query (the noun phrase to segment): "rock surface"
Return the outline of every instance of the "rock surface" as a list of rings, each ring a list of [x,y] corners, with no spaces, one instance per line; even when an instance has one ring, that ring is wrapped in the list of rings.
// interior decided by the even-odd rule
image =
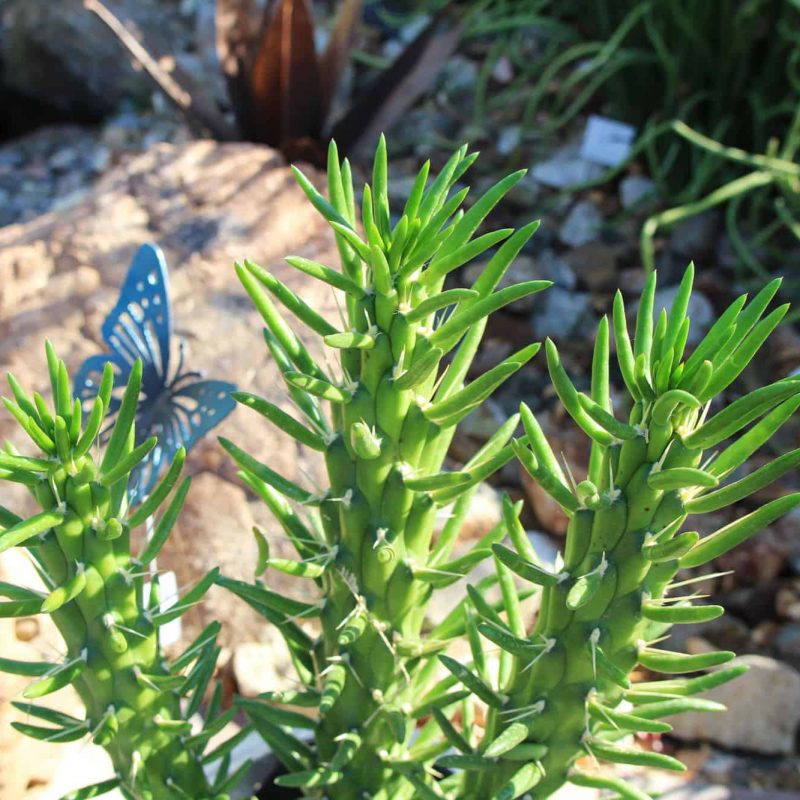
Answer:
[[[82,0],[59,0],[56,4],[45,0],[5,0],[0,9],[0,73],[4,82],[19,93],[35,99],[68,116],[79,119],[95,119],[113,109],[123,99],[142,96],[151,87],[142,70],[135,69],[125,49],[106,25],[85,8]],[[138,36],[145,34],[149,43],[159,45],[156,52],[178,52],[186,45],[187,34],[180,22],[178,3],[155,0],[119,0],[109,6]]]
[[[763,656],[747,655],[735,659],[730,665],[745,664],[750,670],[736,680],[714,689],[703,695],[708,699],[723,703],[728,709],[727,713],[685,713],[669,720],[674,727],[673,735],[681,739],[709,741],[727,748],[767,754],[787,754],[793,751],[795,733],[800,719],[800,672],[787,665]]]

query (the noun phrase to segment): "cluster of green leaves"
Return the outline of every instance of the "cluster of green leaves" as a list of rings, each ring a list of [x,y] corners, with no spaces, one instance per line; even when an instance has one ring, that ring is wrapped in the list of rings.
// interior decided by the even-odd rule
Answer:
[[[479,483],[514,457],[509,440],[519,420],[511,418],[459,472],[441,471],[456,426],[539,350],[536,344],[521,349],[472,382],[466,380],[490,312],[547,287],[547,281],[532,281],[505,288],[497,287],[513,260],[537,228],[535,221],[519,230],[504,229],[476,235],[489,212],[522,177],[521,171],[501,180],[465,211],[460,208],[469,190],[456,186],[476,157],[459,148],[435,179],[429,181],[429,163],[421,169],[399,218],[393,219],[389,207],[386,144],[381,138],[370,184],[364,187],[359,227],[350,167],[331,145],[328,161],[328,201],[300,171],[294,171],[305,193],[334,230],[343,266],[342,273],[304,258],[288,257],[288,264],[341,293],[342,327],[329,323],[270,271],[249,262],[237,265],[239,277],[264,319],[267,347],[282,373],[299,418],[256,396],[239,393],[236,398],[300,443],[324,454],[329,484],[320,494],[292,483],[227,440],[221,442],[240,467],[243,480],[266,502],[297,549],[298,561],[264,556],[260,567],[287,573],[314,582],[324,598],[318,603],[299,603],[278,595],[261,582],[221,581],[280,627],[294,660],[303,690],[245,704],[251,720],[290,770],[278,782],[334,797],[407,798],[432,795],[436,783],[427,770],[437,753],[449,746],[431,712],[454,701],[446,687],[457,679],[459,665],[448,660],[456,675],[440,684],[435,655],[465,633],[462,603],[435,629],[422,636],[426,608],[436,591],[453,584],[479,562],[492,557],[491,546],[505,535],[499,525],[463,556],[452,557],[459,531]],[[336,354],[323,364],[315,360],[280,314],[277,300]],[[495,247],[496,251],[470,289],[443,289],[447,274]],[[434,539],[437,510],[454,503],[444,530]],[[292,736],[292,726],[314,730],[314,746]],[[298,621],[318,618],[321,634],[312,639]],[[465,690],[458,694],[467,720],[475,709]],[[291,705],[317,709],[313,718],[291,710]]]
[[[117,789],[129,800],[225,800],[243,772],[229,774],[229,743],[206,752],[208,743],[233,717],[233,712],[220,713],[221,685],[214,691],[200,728],[191,720],[200,711],[216,665],[218,623],[211,624],[180,656],[169,662],[159,644],[159,628],[178,618],[201,599],[218,575],[214,570],[179,598],[161,598],[154,561],[174,526],[189,489],[188,477],[178,483],[185,455],[182,449],[152,494],[131,507],[130,474],[156,444],[155,437],[134,448],[134,421],[143,371],[139,361],[133,369],[108,440],[101,452],[96,446],[107,408],[112,402],[114,373],[108,364],[92,407],[85,415],[80,401],[72,397],[67,369],[48,343],[47,355],[54,405],[50,408],[38,392],[30,396],[12,376],[7,377],[13,397],[2,402],[41,453],[36,456],[21,455],[9,445],[0,453],[0,481],[22,484],[29,489],[41,511],[25,519],[0,505],[0,553],[16,546],[27,550],[43,583],[44,591],[0,582],[0,618],[49,614],[61,635],[67,652],[59,663],[23,662],[0,657],[0,670],[36,679],[23,691],[24,702],[13,703],[26,719],[11,724],[24,734],[44,741],[66,742],[87,738],[108,750],[117,776],[70,794],[65,800],[85,800]],[[71,684],[86,708],[83,720],[32,702]],[[166,503],[139,555],[131,553],[131,531],[152,517]],[[206,778],[204,767],[218,762],[214,779]]]
[[[523,404],[521,414],[528,444],[511,443],[524,468],[570,517],[563,558],[553,569],[543,566],[507,505],[507,527],[514,549],[495,543],[494,554],[525,582],[542,589],[541,608],[532,631],[506,597],[504,618],[488,609],[479,610],[478,633],[501,651],[499,677],[493,683],[486,668],[487,650],[472,638],[473,662],[462,679],[463,687],[481,686],[489,711],[485,737],[476,747],[465,732],[459,755],[443,758],[444,765],[479,771],[464,798],[515,798],[535,787],[536,796],[547,797],[567,781],[576,785],[609,789],[626,798],[649,800],[646,794],[616,779],[575,769],[574,762],[584,754],[603,761],[683,770],[683,764],[665,755],[632,748],[622,741],[633,732],[666,733],[672,728],[663,718],[687,711],[723,711],[723,706],[694,696],[742,674],[742,665],[714,670],[735,657],[727,651],[688,655],[656,647],[673,624],[706,622],[723,614],[722,607],[705,604],[684,589],[702,578],[677,579],[678,570],[706,565],[800,504],[800,492],[777,498],[701,539],[696,531],[681,531],[687,516],[713,512],[745,499],[799,466],[799,448],[740,478],[735,474],[750,456],[769,441],[800,406],[800,378],[784,379],[745,395],[709,419],[710,404],[740,375],[784,316],[787,305],[765,313],[780,283],[774,280],[748,303],[743,295],[726,310],[691,355],[683,360],[690,322],[687,315],[694,271],[688,268],[670,312],[662,311],[654,325],[655,273],[650,276],[640,301],[634,341],[629,338],[622,295],[615,298],[613,320],[617,357],[631,407],[627,422],[614,416],[609,391],[609,322],[604,318],[597,334],[590,393],[578,392],[562,366],[555,344],[546,343],[547,362],[554,388],[569,415],[592,441],[587,479],[577,484],[560,466],[533,414]],[[639,665],[669,679],[631,684],[629,675]],[[528,763],[502,765],[497,761],[510,753]],[[671,676],[712,669],[709,673],[688,679]]]
[[[460,149],[428,188],[426,164],[399,219],[389,215],[385,144],[380,142],[371,183],[364,190],[359,233],[349,166],[329,150],[327,200],[297,171],[302,188],[335,232],[343,266],[342,273],[303,258],[288,258],[289,264],[343,293],[343,326],[334,327],[273,274],[249,261],[237,266],[240,278],[266,322],[265,338],[301,419],[252,394],[236,397],[300,443],[324,453],[330,484],[320,495],[293,483],[223,439],[248,486],[264,499],[297,549],[299,560],[272,558],[260,533],[260,575],[272,569],[315,581],[322,600],[302,603],[277,595],[262,582],[221,581],[280,627],[304,688],[243,703],[253,722],[290,771],[278,783],[329,797],[516,799],[533,790],[547,798],[565,782],[613,789],[625,797],[646,798],[620,781],[574,770],[573,762],[584,753],[606,761],[683,769],[675,759],[634,749],[620,741],[632,731],[665,732],[671,727],[660,718],[691,710],[720,711],[723,707],[693,695],[740,675],[737,666],[684,681],[679,679],[630,686],[629,675],[637,665],[670,674],[711,669],[734,658],[729,652],[688,656],[655,648],[671,624],[711,620],[723,610],[671,592],[692,582],[675,579],[679,569],[708,563],[800,503],[800,493],[780,498],[705,538],[679,530],[688,514],[712,511],[744,499],[799,465],[798,450],[745,477],[719,486],[800,407],[800,380],[788,379],[757,390],[708,420],[709,404],[737,378],[785,315],[786,305],[764,315],[780,283],[771,283],[748,304],[743,296],[726,311],[685,361],[693,267],[688,270],[672,307],[654,320],[655,274],[644,290],[631,342],[621,294],[615,299],[613,327],[619,364],[632,408],[627,423],[613,416],[609,391],[610,324],[605,319],[598,330],[590,395],[577,392],[548,340],[547,361],[554,387],[568,413],[593,441],[587,480],[577,484],[561,468],[533,414],[524,405],[459,472],[441,471],[456,424],[540,349],[533,344],[467,385],[463,384],[490,311],[544,286],[539,281],[496,290],[503,273],[537,226],[475,235],[481,221],[521,175],[503,179],[465,213],[456,212],[467,191],[454,188],[473,158]],[[502,523],[458,559],[451,555],[477,483],[514,456],[571,517],[564,558],[553,572],[540,562],[518,520],[519,509],[506,499]],[[495,567],[432,631],[424,628],[425,609],[433,597],[489,558]],[[339,353],[339,369],[317,363],[280,315],[275,299]],[[491,247],[498,250],[470,289],[443,289],[445,275]],[[533,627],[523,618],[521,600],[541,590],[541,610]],[[435,509],[456,501],[439,539],[432,538]],[[465,637],[473,657],[464,664],[446,651]],[[297,622],[318,617],[320,634],[314,639]],[[744,434],[711,457],[703,454],[750,426]],[[476,725],[476,705],[488,708],[485,730]],[[311,744],[293,735],[293,727],[313,731]],[[499,587],[500,602],[486,600],[492,586]],[[521,418],[525,435],[512,438]]]

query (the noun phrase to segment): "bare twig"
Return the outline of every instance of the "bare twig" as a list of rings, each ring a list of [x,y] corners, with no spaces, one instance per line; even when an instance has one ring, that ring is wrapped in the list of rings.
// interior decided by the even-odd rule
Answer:
[[[199,91],[190,91],[165,70],[136,37],[112,11],[99,0],[84,0],[84,7],[95,15],[109,28],[157,86],[176,107],[183,113],[190,125],[203,128],[218,140],[230,140],[236,138],[234,131],[211,100]]]

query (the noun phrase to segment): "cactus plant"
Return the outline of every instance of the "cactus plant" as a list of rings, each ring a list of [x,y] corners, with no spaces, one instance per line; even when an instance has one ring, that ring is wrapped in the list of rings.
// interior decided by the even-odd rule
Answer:
[[[577,483],[560,466],[532,412],[523,404],[520,410],[528,444],[515,440],[511,444],[524,467],[570,516],[563,560],[554,570],[544,569],[508,506],[506,516],[514,550],[498,543],[492,547],[500,561],[527,582],[542,588],[542,606],[532,631],[513,613],[504,621],[493,614],[484,614],[477,628],[509,661],[505,680],[487,696],[490,705],[485,737],[479,747],[441,760],[446,767],[467,764],[481,773],[462,795],[467,798],[514,797],[533,789],[533,796],[546,798],[564,783],[610,789],[622,797],[644,799],[646,795],[614,778],[588,773],[573,766],[581,754],[616,763],[639,764],[682,770],[681,763],[665,754],[632,749],[619,741],[632,731],[667,732],[671,726],[661,719],[685,711],[721,711],[721,705],[694,696],[740,675],[744,667],[732,666],[694,677],[630,683],[630,673],[637,665],[670,676],[708,670],[732,660],[733,652],[706,652],[688,655],[656,647],[673,623],[700,623],[722,615],[722,607],[700,603],[692,594],[693,578],[675,580],[679,569],[707,564],[800,504],[800,493],[789,494],[769,502],[703,538],[695,531],[680,532],[687,516],[712,512],[746,498],[800,465],[800,450],[795,450],[740,478],[736,470],[800,408],[800,381],[791,377],[751,392],[709,418],[709,408],[717,396],[741,373],[786,313],[784,305],[763,316],[781,281],[773,281],[748,303],[743,295],[726,310],[687,360],[682,360],[690,323],[686,315],[694,274],[690,265],[669,313],[663,310],[653,326],[655,275],[650,275],[640,303],[633,343],[629,338],[622,296],[618,292],[612,309],[617,358],[631,408],[627,423],[614,417],[609,392],[609,323],[604,318],[597,334],[590,394],[578,392],[568,377],[553,341],[546,342],[547,362],[554,387],[567,412],[592,441],[587,480]],[[474,667],[463,686],[480,679]]]
[[[450,191],[476,157],[461,147],[429,185],[427,163],[418,175],[401,216],[392,222],[388,201],[386,145],[382,138],[375,157],[372,184],[364,187],[361,215],[365,238],[359,235],[350,167],[331,145],[328,163],[329,203],[298,170],[300,186],[333,228],[344,266],[342,273],[303,258],[286,259],[293,266],[342,292],[345,320],[341,330],[320,316],[269,271],[249,262],[237,265],[238,275],[266,322],[265,339],[301,415],[302,422],[261,398],[239,392],[235,399],[267,418],[295,440],[324,454],[329,485],[320,495],[288,481],[226,439],[221,442],[240,467],[243,480],[264,499],[295,544],[300,561],[266,557],[260,566],[314,581],[324,594],[323,602],[297,603],[278,596],[263,585],[220,580],[280,626],[304,685],[302,690],[267,702],[244,702],[253,722],[291,771],[280,782],[337,798],[408,798],[432,784],[424,769],[430,731],[414,739],[417,718],[437,703],[433,655],[463,630],[459,611],[423,638],[426,605],[435,589],[456,582],[476,563],[491,556],[490,545],[504,535],[496,528],[462,557],[451,557],[458,533],[479,482],[514,457],[509,441],[518,419],[506,422],[460,471],[440,471],[458,423],[535,354],[540,345],[528,345],[470,383],[464,384],[490,312],[547,287],[547,281],[534,281],[496,290],[498,282],[538,225],[474,235],[484,218],[523,175],[522,171],[500,181],[464,213],[458,210],[468,190]],[[283,319],[271,298],[278,300],[340,356],[337,367],[318,365]],[[471,289],[442,289],[448,273],[502,242]],[[285,724],[314,729],[315,750],[289,736]],[[437,510],[456,502],[439,538],[433,538]],[[298,625],[301,619],[319,618],[321,634],[314,640]],[[317,722],[282,706],[316,707]],[[289,508],[290,499],[307,511],[307,522]],[[326,414],[320,401],[331,403]]]
[[[12,375],[8,379],[14,398],[2,401],[41,452],[35,457],[17,454],[9,445],[0,454],[0,479],[27,486],[41,511],[25,519],[0,506],[0,552],[23,545],[33,559],[46,592],[0,582],[0,617],[17,617],[49,613],[64,641],[66,654],[60,663],[22,662],[0,657],[0,670],[37,679],[22,694],[27,702],[72,685],[86,708],[83,720],[30,702],[14,703],[27,719],[12,724],[23,733],[44,741],[67,742],[89,737],[108,751],[117,777],[68,795],[73,800],[99,796],[117,788],[127,800],[223,800],[242,773],[228,774],[227,748],[203,754],[208,741],[232,718],[232,712],[220,714],[220,688],[214,694],[201,729],[191,721],[201,707],[216,661],[218,623],[212,623],[183,654],[170,663],[159,645],[159,628],[178,617],[200,600],[217,576],[214,570],[166,608],[159,599],[158,575],[148,569],[173,528],[189,487],[189,477],[178,483],[185,454],[181,449],[161,481],[134,509],[129,501],[128,483],[132,472],[154,447],[155,437],[134,447],[134,419],[141,385],[142,363],[134,365],[109,439],[101,453],[96,444],[113,389],[114,371],[109,363],[90,413],[83,415],[80,401],[73,399],[67,369],[48,342],[47,357],[55,407],[50,409],[38,393],[30,397]],[[138,556],[131,552],[131,531],[156,513],[178,485]],[[221,761],[215,779],[209,781],[204,774],[204,764]]]
[[[227,439],[221,440],[247,486],[264,501],[297,551],[298,559],[273,557],[265,534],[254,528],[258,551],[254,582],[235,580],[213,571],[165,609],[152,566],[186,499],[188,478],[179,483],[184,450],[147,498],[131,491],[131,475],[156,444],[153,438],[137,444],[134,428],[143,366],[135,362],[104,449],[95,446],[114,389],[114,374],[108,364],[90,413],[72,396],[66,368],[47,344],[54,408],[9,377],[13,398],[2,401],[42,453],[30,458],[8,446],[0,454],[0,479],[27,485],[41,510],[26,520],[0,505],[0,552],[19,545],[31,554],[46,592],[0,582],[0,617],[50,613],[68,649],[60,664],[25,663],[1,657],[0,670],[38,678],[24,693],[29,701],[71,684],[86,706],[83,720],[26,701],[16,706],[37,722],[15,722],[17,729],[41,740],[69,741],[88,736],[108,750],[117,776],[68,796],[81,800],[119,789],[126,800],[224,800],[250,765],[231,771],[231,752],[247,729],[219,745],[209,743],[241,709],[287,769],[275,782],[305,796],[338,800],[507,800],[548,797],[565,784],[608,789],[625,798],[648,800],[647,795],[605,772],[587,771],[578,758],[683,769],[670,756],[632,748],[624,741],[629,732],[669,732],[665,718],[688,710],[723,710],[696,695],[742,674],[727,651],[686,655],[658,647],[672,624],[712,620],[723,612],[692,592],[698,578],[677,575],[681,569],[703,566],[800,504],[800,492],[778,497],[705,537],[682,529],[688,516],[717,511],[760,491],[800,465],[800,448],[742,475],[739,468],[800,408],[800,377],[787,378],[751,392],[711,415],[711,406],[750,362],[786,313],[786,305],[767,313],[780,281],[730,305],[686,359],[693,267],[688,268],[671,308],[653,319],[657,276],[647,277],[631,341],[621,293],[597,333],[589,393],[575,389],[551,340],[544,347],[552,383],[565,410],[592,441],[586,480],[578,482],[560,464],[525,403],[460,470],[442,468],[458,424],[540,349],[532,343],[468,383],[468,374],[491,312],[548,286],[544,280],[497,288],[513,260],[538,227],[475,233],[522,172],[503,179],[465,211],[459,210],[468,190],[454,188],[476,157],[460,148],[433,181],[424,165],[398,218],[389,213],[386,145],[381,140],[357,216],[350,165],[329,148],[327,201],[297,169],[299,185],[334,230],[343,270],[291,256],[288,264],[341,293],[342,327],[334,326],[268,270],[248,261],[236,265],[238,276],[264,320],[267,349],[283,374],[296,414],[248,392],[234,392],[235,400],[324,458],[329,486],[318,492],[292,482]],[[160,646],[158,629],[197,603],[215,581],[233,592],[277,626],[285,640],[300,682],[292,691],[268,692],[223,711],[220,686],[212,691],[201,727],[196,723],[216,665],[218,623],[212,623],[171,663]],[[504,499],[502,521],[461,555],[454,549],[479,483],[515,457],[570,518],[563,556],[553,569],[540,561],[519,520],[520,506]],[[495,567],[431,627],[425,612],[439,590],[454,584],[485,560]],[[320,364],[284,319],[276,300],[338,355]],[[490,249],[495,251],[471,288],[444,288],[447,274]],[[610,396],[610,337],[613,330],[628,419],[615,417]],[[305,599],[289,598],[268,587],[274,571],[297,577]],[[171,497],[134,557],[130,532],[153,517]],[[632,683],[630,674],[639,667],[665,675],[703,674]],[[522,600],[538,592],[542,598],[536,619],[526,619]],[[450,507],[442,528],[435,530],[438,511]]]

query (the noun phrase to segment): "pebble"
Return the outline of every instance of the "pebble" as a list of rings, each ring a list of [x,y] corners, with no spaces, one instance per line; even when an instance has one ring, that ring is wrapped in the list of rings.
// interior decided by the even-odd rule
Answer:
[[[469,510],[466,515],[459,531],[459,542],[465,543],[472,543],[486,534],[496,526],[502,520],[502,500],[499,492],[486,483],[482,483],[472,499]],[[443,529],[452,511],[452,504],[439,510],[436,521],[437,530]]]
[[[520,144],[522,134],[522,130],[520,126],[509,126],[501,130],[497,138],[495,145],[496,152],[501,155],[508,155],[514,151]]]
[[[387,190],[390,202],[402,206],[406,202],[410,194],[416,179],[416,174],[404,175],[394,175],[390,173],[387,185]]]
[[[800,623],[793,622],[780,627],[772,642],[773,647],[780,658],[790,663],[795,667],[800,668]]]
[[[668,720],[675,727],[671,735],[684,740],[710,742],[727,748],[767,754],[788,754],[793,751],[795,734],[800,717],[800,673],[792,667],[769,657],[746,654],[731,661],[728,666],[746,665],[750,669],[737,679],[707,692],[703,697],[725,704],[728,710],[724,713],[700,713],[694,712],[678,715]],[[758,713],[754,713],[754,704],[757,704]]]
[[[276,656],[283,644],[279,633],[270,627],[264,641],[242,643],[236,646],[232,659],[232,670],[241,696],[251,698],[265,692],[290,688],[291,682],[287,676],[291,668],[285,669],[286,665],[281,663],[282,670],[276,666]]]
[[[621,180],[619,187],[619,194],[621,203],[624,209],[630,209],[637,206],[654,191],[655,185],[653,181],[647,177],[636,175],[629,175]]]
[[[526,534],[537,555],[545,568],[552,571],[555,571],[561,557],[561,552],[554,539],[546,533],[534,530],[528,530]]]
[[[552,281],[554,285],[569,290],[573,290],[576,286],[577,282],[577,278],[575,273],[568,261],[561,257],[553,250],[548,248],[542,251],[536,258],[538,265],[538,277],[544,279]]]
[[[567,260],[574,270],[580,280],[593,292],[597,292],[617,288],[619,280],[617,266],[620,250],[619,245],[612,245],[597,241],[593,241],[576,248],[567,254]]]
[[[454,55],[448,60],[446,65],[440,78],[441,84],[446,87],[446,90],[453,92],[461,92],[468,89],[473,90],[477,81],[479,69],[478,64],[475,60],[458,55]]]
[[[504,85],[510,83],[514,77],[514,69],[511,61],[507,56],[503,55],[494,64],[491,74],[492,78],[497,82]]]
[[[591,295],[587,292],[571,291],[558,286],[552,286],[540,295],[542,299],[532,319],[535,337],[539,340],[549,337],[556,339],[568,336],[583,327],[591,311]]]
[[[552,188],[561,189],[580,184],[596,179],[603,173],[603,167],[585,159],[580,156],[580,146],[573,144],[564,147],[558,150],[548,159],[534,166],[532,170],[533,177],[541,183]]]
[[[778,617],[795,622],[800,622],[800,581],[795,580],[787,584],[783,585],[778,589],[775,600],[775,609]]]
[[[583,200],[574,205],[559,229],[558,235],[561,242],[575,248],[597,239],[603,221],[599,210],[591,201]]]
[[[501,289],[527,281],[545,279],[553,279],[543,274],[538,261],[530,256],[521,253],[511,264],[500,281],[497,288]],[[528,295],[517,300],[507,309],[512,313],[528,313],[540,304],[540,298],[547,292]],[[471,285],[480,276],[489,261],[481,261],[470,265],[464,272],[464,278],[467,285]]]

